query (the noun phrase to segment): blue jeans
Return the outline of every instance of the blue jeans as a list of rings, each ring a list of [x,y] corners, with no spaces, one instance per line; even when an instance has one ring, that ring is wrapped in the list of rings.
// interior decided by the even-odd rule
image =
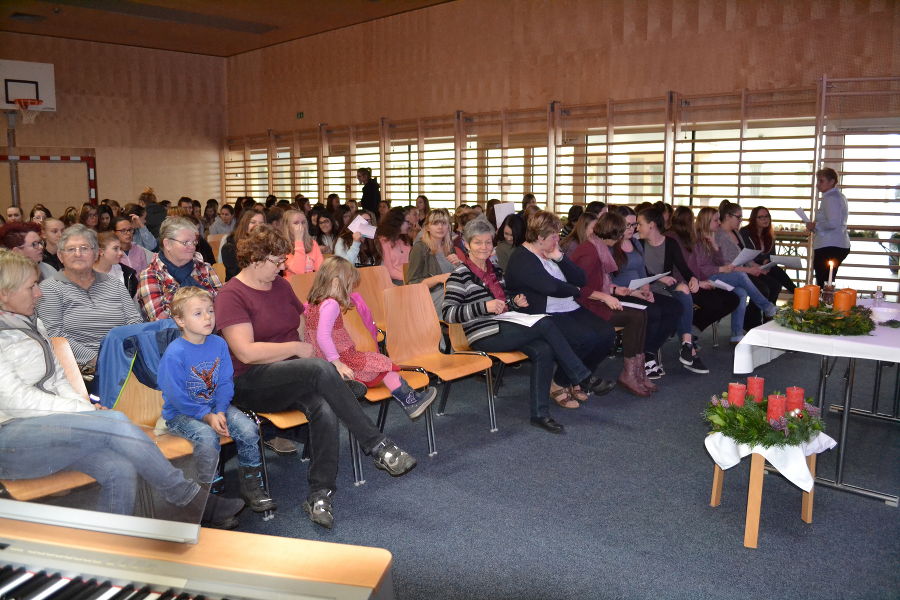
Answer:
[[[179,414],[166,422],[167,427],[175,434],[190,440],[193,444],[199,472],[213,474],[218,460],[220,448],[219,436],[207,423],[188,416]],[[239,465],[243,467],[261,467],[261,459],[258,444],[258,434],[257,427],[253,420],[231,404],[225,413],[229,436],[233,438],[236,445]]]
[[[552,319],[544,318],[531,327],[505,322],[499,322],[500,330],[497,334],[477,340],[471,344],[474,349],[487,352],[520,351],[528,355],[532,362],[529,396],[531,418],[549,417],[549,399],[550,383],[557,364],[568,379],[577,383],[589,377],[591,373],[571,347]]]
[[[743,335],[744,329],[744,322],[747,305],[746,299],[749,298],[763,313],[773,305],[757,288],[751,281],[747,274],[743,272],[732,272],[730,273],[719,273],[711,276],[710,280],[719,280],[735,287],[732,293],[737,294],[739,301],[738,305],[731,316],[731,337],[737,337]]]
[[[138,481],[142,478],[167,501],[178,506],[183,506],[196,496],[200,488],[198,484],[189,480],[163,456],[154,442],[139,428],[131,423],[123,413],[111,410],[90,412],[64,413],[12,420],[0,425],[0,478],[17,479],[40,477],[63,471],[80,471],[92,477],[101,485],[98,511],[132,515]]]

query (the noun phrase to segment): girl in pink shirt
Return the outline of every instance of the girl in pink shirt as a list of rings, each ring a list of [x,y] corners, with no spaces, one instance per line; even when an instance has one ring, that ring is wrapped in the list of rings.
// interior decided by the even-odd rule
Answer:
[[[306,338],[313,346],[316,357],[330,361],[344,379],[356,379],[371,388],[383,382],[411,419],[419,417],[436,397],[436,390],[430,386],[419,392],[414,391],[398,373],[399,369],[388,357],[377,352],[362,352],[357,350],[351,337],[344,324],[342,315],[355,308],[372,336],[376,336],[371,313],[360,295],[352,292],[360,280],[358,271],[348,260],[335,256],[329,256],[323,263],[321,268],[316,274],[309,296],[309,302],[304,311],[305,316]]]
[[[382,263],[387,269],[391,278],[395,285],[402,285],[404,280],[403,273],[403,265],[408,263],[411,244],[407,234],[409,225],[402,208],[392,208],[379,221],[376,231],[376,236],[382,256]]]
[[[289,277],[294,274],[316,271],[321,267],[323,256],[317,243],[312,237],[309,232],[306,216],[303,212],[296,210],[287,210],[283,217],[281,227],[283,232],[293,246],[294,251],[286,257],[284,276]]]

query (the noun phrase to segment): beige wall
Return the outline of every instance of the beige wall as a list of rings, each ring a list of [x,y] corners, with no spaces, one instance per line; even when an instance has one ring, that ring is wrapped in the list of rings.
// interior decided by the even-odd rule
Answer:
[[[54,63],[58,111],[39,115],[35,124],[17,126],[17,146],[96,148],[99,198],[110,197],[122,203],[133,201],[146,186],[152,186],[160,198],[176,199],[184,194],[202,200],[220,195],[219,151],[225,131],[225,59],[197,55],[0,32],[0,46],[4,59]],[[40,197],[49,203],[80,204],[87,196],[87,181],[73,191],[70,178],[32,182],[25,172],[20,180],[22,204],[27,208]],[[9,204],[9,184],[0,187],[0,206]],[[49,167],[40,169],[41,174],[50,172]],[[1,179],[8,182],[8,173]]]
[[[227,59],[229,136],[310,127],[324,121],[333,125],[372,122],[383,116],[397,119],[501,109],[541,107],[553,99],[569,104],[659,96],[672,89],[687,94],[810,85],[825,72],[832,77],[852,77],[900,73],[900,2],[885,0],[461,0],[255,51]],[[306,114],[301,122],[294,117],[299,110]]]

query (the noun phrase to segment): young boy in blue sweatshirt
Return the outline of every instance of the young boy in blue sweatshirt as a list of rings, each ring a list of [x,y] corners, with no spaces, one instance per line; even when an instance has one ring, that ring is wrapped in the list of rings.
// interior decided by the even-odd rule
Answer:
[[[212,298],[206,290],[193,286],[180,288],[174,296],[170,308],[170,314],[183,333],[182,337],[171,342],[160,360],[157,383],[162,391],[164,401],[162,415],[170,431],[191,441],[202,473],[213,473],[220,449],[219,436],[231,436],[237,446],[241,498],[256,512],[275,510],[276,506],[263,487],[261,461],[256,424],[240,410],[231,405],[234,389],[232,364],[227,343],[220,337],[212,334],[215,327],[215,313]]]

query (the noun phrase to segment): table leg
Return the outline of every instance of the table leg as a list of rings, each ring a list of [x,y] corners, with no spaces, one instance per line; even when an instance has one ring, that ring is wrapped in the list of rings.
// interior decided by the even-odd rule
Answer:
[[[804,522],[808,523],[812,523],[813,511],[813,506],[815,487],[814,487],[808,492],[803,492],[802,496],[801,511],[801,517]],[[816,454],[812,454],[806,457],[807,464],[814,481],[816,472]]]
[[[844,460],[847,443],[847,434],[850,412],[850,406],[855,375],[856,358],[850,358],[845,383],[843,410],[840,429],[840,436],[838,440],[838,453],[836,465],[835,483],[839,485],[843,483],[843,474]]]
[[[765,459],[762,455],[753,452],[751,461],[749,487],[747,503],[744,542],[744,546],[748,548],[758,548],[758,537]]]
[[[828,357],[823,355],[821,359],[816,404],[820,410],[820,414],[824,417],[825,413],[825,405],[824,403],[826,384],[828,373]]]
[[[724,476],[724,472],[718,465],[714,465],[713,482],[710,503],[710,507],[718,507],[721,503],[723,486]]]

